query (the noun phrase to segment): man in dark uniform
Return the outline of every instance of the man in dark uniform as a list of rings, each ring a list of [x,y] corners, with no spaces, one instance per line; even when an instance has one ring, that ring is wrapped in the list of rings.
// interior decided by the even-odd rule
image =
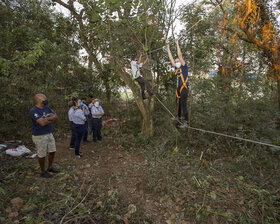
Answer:
[[[188,117],[187,100],[188,94],[189,92],[187,78],[188,80],[188,67],[184,60],[179,46],[178,39],[175,40],[175,41],[177,48],[177,53],[178,57],[174,60],[170,50],[170,46],[169,45],[167,46],[168,50],[168,55],[170,60],[173,67],[175,67],[175,73],[177,80],[176,98],[177,104],[177,117],[172,120],[179,120],[181,117],[181,110],[183,110],[184,117],[185,119],[184,123],[180,126],[180,128],[184,128],[188,127]]]
[[[36,94],[34,98],[36,105],[30,110],[29,115],[32,121],[32,139],[35,144],[35,146],[39,160],[39,164],[41,169],[41,173],[40,176],[44,178],[49,178],[53,176],[48,172],[57,173],[60,172],[52,166],[54,160],[56,149],[55,141],[54,137],[52,133],[53,132],[52,127],[52,122],[56,120],[57,116],[55,112],[48,106],[47,107],[48,101],[44,94]],[[45,169],[45,158],[48,153],[48,170]]]

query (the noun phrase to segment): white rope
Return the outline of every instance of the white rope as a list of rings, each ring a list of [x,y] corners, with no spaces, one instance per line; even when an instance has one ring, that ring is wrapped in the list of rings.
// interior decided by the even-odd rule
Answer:
[[[258,141],[247,139],[239,137],[229,135],[212,131],[202,129],[198,128],[196,128],[188,126],[187,128],[193,130],[199,131],[207,133],[221,136],[238,140],[243,141],[249,142],[252,143],[266,146],[270,147],[274,147],[275,148],[280,149],[280,146],[266,143]],[[160,103],[169,113],[174,119],[175,117],[172,113],[163,103],[155,94],[154,96]],[[177,120],[178,123],[183,124],[180,120]]]
[[[154,96],[161,104],[169,113],[174,119],[175,117],[171,111],[163,104],[161,100],[159,100],[159,99],[155,94]],[[179,120],[177,121],[181,124],[182,124]]]
[[[199,24],[204,18],[201,18],[200,20],[193,25],[186,31],[184,32],[187,33],[191,30],[191,29]],[[218,7],[216,6],[221,6],[219,5],[223,4],[224,0],[222,0],[219,4],[215,6],[214,10]],[[182,38],[180,37],[179,37],[178,40]]]
[[[187,33],[193,28],[199,24],[204,18],[202,18],[198,21],[187,30],[184,32]],[[150,51],[150,53],[157,51],[161,49],[163,49],[164,45],[163,47],[155,49]],[[216,6],[220,6],[225,0],[222,0],[219,4],[215,6],[214,10],[218,7]],[[178,40],[181,39],[182,35],[181,38],[179,35]]]

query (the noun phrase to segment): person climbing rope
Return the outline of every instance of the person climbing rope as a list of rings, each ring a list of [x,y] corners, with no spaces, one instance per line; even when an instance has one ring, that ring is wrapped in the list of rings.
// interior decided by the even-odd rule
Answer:
[[[141,88],[141,91],[143,100],[146,99],[147,99],[145,95],[145,89],[147,89],[149,95],[152,96],[153,94],[153,92],[150,85],[142,76],[140,72],[140,68],[147,62],[148,58],[143,62],[145,63],[141,63],[142,56],[141,54],[139,58],[137,57],[132,61],[131,62],[131,66],[133,77],[133,79],[137,81]]]
[[[175,39],[175,41],[177,49],[177,53],[178,57],[174,60],[171,52],[169,44],[167,45],[168,55],[171,63],[174,68],[175,66],[175,75],[177,79],[176,97],[177,107],[177,117],[171,119],[174,120],[180,120],[181,118],[181,110],[183,110],[185,121],[181,126],[180,124],[180,128],[187,128],[188,126],[188,117],[187,98],[189,93],[188,80],[188,67],[185,61],[184,61],[182,53],[179,44],[178,39]]]

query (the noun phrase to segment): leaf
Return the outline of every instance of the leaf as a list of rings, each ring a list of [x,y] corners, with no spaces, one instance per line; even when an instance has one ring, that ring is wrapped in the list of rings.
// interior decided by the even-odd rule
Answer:
[[[244,179],[244,177],[242,176],[238,176],[238,178],[237,179],[241,181],[245,180]]]
[[[91,22],[95,23],[96,22],[100,19],[99,18],[98,14],[94,14],[91,19]]]
[[[0,187],[0,194],[6,195],[5,194],[5,190],[4,189]]]
[[[147,51],[150,49],[147,47],[143,47],[144,51],[148,52]]]
[[[213,192],[210,192],[210,195],[213,200],[216,200],[217,196],[215,192],[211,191]]]

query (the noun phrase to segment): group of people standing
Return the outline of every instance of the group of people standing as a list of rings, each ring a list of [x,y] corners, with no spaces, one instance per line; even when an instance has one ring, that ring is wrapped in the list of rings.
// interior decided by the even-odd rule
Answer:
[[[52,177],[50,173],[57,173],[60,171],[52,166],[56,150],[55,140],[52,134],[52,123],[57,119],[57,115],[51,108],[47,106],[48,102],[47,97],[43,94],[36,94],[34,98],[36,105],[30,110],[29,115],[32,121],[32,138],[38,154],[41,171],[40,176],[46,178]],[[93,141],[97,143],[102,140],[101,130],[102,128],[102,117],[104,113],[103,109],[98,99],[92,99],[91,103],[88,106],[85,98],[73,98],[69,103],[69,108],[68,115],[72,134],[70,144],[70,149],[75,149],[75,154],[78,158],[82,157],[82,153],[80,151],[80,145],[83,138],[83,143],[87,143],[88,133],[93,135]],[[188,67],[184,59],[180,49],[178,40],[175,40],[178,56],[174,61],[169,45],[167,47],[169,59],[173,67],[175,67],[175,74],[177,81],[176,95],[177,107],[177,116],[172,120],[181,121],[181,110],[183,111],[184,121],[179,128],[186,128],[189,126],[188,121],[188,117],[187,100],[189,92],[188,73]],[[148,99],[145,95],[145,91],[146,89],[150,97],[154,94],[150,84],[141,76],[140,68],[147,62],[147,58],[142,64],[142,57],[140,56],[131,61],[131,69],[134,80],[137,81],[140,86],[143,100]],[[48,169],[45,168],[45,158],[48,154]]]
[[[53,167],[53,162],[55,157],[56,149],[55,138],[54,140],[52,123],[58,118],[56,113],[49,107],[47,97],[43,94],[39,93],[34,96],[35,106],[31,108],[29,113],[32,123],[32,139],[35,145],[37,151],[38,159],[41,171],[40,176],[44,178],[50,178],[53,176],[51,173],[55,174],[60,172],[59,170]],[[87,105],[85,97],[81,99],[77,98],[73,98],[69,103],[69,109],[68,113],[72,135],[70,144],[70,148],[75,150],[75,154],[78,158],[82,157],[82,153],[80,151],[80,145],[83,138],[84,143],[88,142],[88,128],[90,127],[89,133],[93,135],[93,141],[97,143],[102,140],[101,130],[102,126],[102,117],[104,113],[103,109],[98,99],[92,99],[91,103]],[[48,155],[48,167],[45,166],[45,159]]]
[[[73,98],[68,104],[69,107],[68,116],[70,124],[71,132],[70,149],[75,149],[75,154],[78,158],[82,157],[82,152],[80,152],[80,146],[82,139],[84,143],[88,143],[88,134],[93,134],[93,142],[97,143],[102,141],[101,128],[102,130],[102,116],[104,115],[104,111],[98,99],[92,99],[91,103],[88,106],[85,98],[80,99],[78,98]]]

